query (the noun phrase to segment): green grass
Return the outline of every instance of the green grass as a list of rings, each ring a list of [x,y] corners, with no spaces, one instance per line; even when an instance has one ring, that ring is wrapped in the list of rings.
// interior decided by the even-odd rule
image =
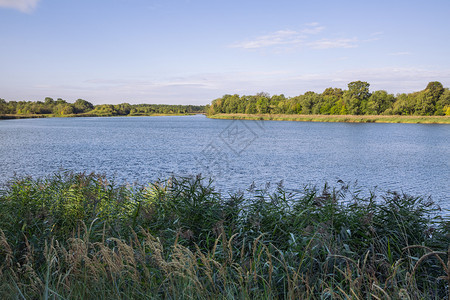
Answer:
[[[288,121],[326,122],[340,122],[363,123],[423,123],[446,124],[450,124],[450,116],[410,116],[388,115],[299,115],[291,114],[293,115],[285,114],[218,114],[214,115],[208,115],[209,118],[220,119],[256,120],[265,120]]]
[[[47,178],[15,178],[0,194],[0,297],[4,299],[277,299],[448,299],[449,288],[450,220],[430,199],[389,192],[363,197],[346,186],[315,188],[305,188],[303,192],[293,194],[280,187],[273,191],[263,190],[225,196],[215,192],[211,182],[199,177],[175,178],[142,186],[119,185],[104,175],[61,172]]]

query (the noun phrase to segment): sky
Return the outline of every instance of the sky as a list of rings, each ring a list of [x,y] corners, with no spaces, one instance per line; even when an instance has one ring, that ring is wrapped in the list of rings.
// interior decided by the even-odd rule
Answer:
[[[31,100],[42,100],[46,97],[61,98],[71,102],[81,98],[96,104],[138,103],[167,104],[207,104],[225,94],[249,95],[263,92],[296,96],[309,91],[321,92],[328,87],[347,88],[348,82],[360,80],[369,82],[371,90],[386,90],[393,94],[423,90],[429,81],[439,81],[446,87],[450,87],[450,0],[380,0],[374,1],[334,0],[298,1],[280,0],[95,0],[0,0],[0,97],[8,101]]]

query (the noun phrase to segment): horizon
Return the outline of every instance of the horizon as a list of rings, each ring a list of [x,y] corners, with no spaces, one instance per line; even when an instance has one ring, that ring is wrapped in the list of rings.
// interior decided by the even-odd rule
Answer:
[[[226,94],[250,95],[263,91],[273,95],[283,94],[287,97],[293,97],[309,91],[320,93],[329,87],[346,89],[349,82],[360,80],[370,83],[371,90],[385,90],[392,94],[416,92],[425,89],[428,82],[439,81],[446,87],[450,86],[450,41],[444,38],[450,22],[446,15],[450,8],[450,1],[440,0],[425,3],[420,1],[381,1],[374,3],[319,1],[313,3],[254,1],[221,3],[199,0],[162,1],[124,0],[63,2],[54,0],[0,0],[0,23],[2,28],[0,58],[3,71],[0,76],[0,97],[8,101],[40,101],[46,97],[61,98],[69,102],[84,99],[96,105],[126,103],[137,104],[204,105]]]
[[[87,101],[94,105],[117,105],[121,104],[140,105],[157,105],[190,106],[203,106],[210,105],[215,100],[220,99],[226,96],[238,95],[239,97],[254,96],[262,93],[267,95],[270,99],[274,96],[285,96],[286,100],[302,96],[309,92],[313,92],[320,95],[326,90],[319,92],[309,90],[304,93],[299,95],[287,96],[282,93],[280,94],[272,94],[262,91],[251,95],[231,93],[225,94],[221,96],[211,99],[211,101],[205,104],[196,104],[186,103],[182,104],[178,103],[147,103],[143,102],[137,103],[122,102],[116,103],[102,103],[98,104],[94,103],[88,99],[79,98],[75,98],[72,100],[65,99],[60,97],[50,97],[48,96],[42,99],[29,99],[13,100],[5,99],[0,97],[0,99],[10,103],[12,101],[17,102],[45,102],[46,99],[49,98],[55,101],[60,100],[66,101],[67,103],[72,104],[78,100],[82,100]],[[371,94],[376,91],[384,91],[396,98],[401,94],[412,94],[426,90],[426,86],[421,90],[394,94],[389,91],[383,90],[374,90],[369,87],[369,90]],[[449,89],[449,87],[443,86],[444,89]],[[342,91],[346,91],[346,88],[342,88]],[[327,87],[330,88],[337,88],[335,87]]]

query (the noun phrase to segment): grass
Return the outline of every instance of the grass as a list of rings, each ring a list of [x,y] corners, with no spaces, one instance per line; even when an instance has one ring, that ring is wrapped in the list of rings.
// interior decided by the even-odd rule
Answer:
[[[279,185],[275,191],[262,190],[225,196],[215,192],[211,182],[199,177],[173,178],[143,186],[119,185],[104,175],[61,172],[47,178],[14,178],[0,194],[0,297],[6,299],[278,299],[449,299],[450,263],[450,219],[429,199],[391,192],[363,197],[343,185],[337,187],[307,188],[301,193],[289,193]]]
[[[16,119],[33,118],[43,118],[47,117],[47,115],[43,115],[29,114],[0,114],[0,120],[3,119]]]
[[[46,114],[0,114],[0,119],[14,119],[37,118],[42,118],[65,117],[111,117],[116,116],[120,117],[133,116],[181,116],[201,114],[203,113],[172,113],[166,114],[156,113],[146,114],[142,113],[125,115],[115,115],[106,113],[104,114],[93,113],[87,112],[89,113],[70,114],[66,115]]]
[[[209,115],[208,118],[223,119],[254,120],[266,120],[289,121],[327,122],[340,122],[363,123],[422,123],[445,124],[450,124],[450,116],[411,116],[389,115],[307,115],[285,114],[218,114],[214,115]]]

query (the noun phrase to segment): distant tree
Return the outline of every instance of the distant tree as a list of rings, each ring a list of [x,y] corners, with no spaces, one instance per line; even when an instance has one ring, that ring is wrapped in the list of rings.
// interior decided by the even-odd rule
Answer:
[[[65,105],[64,105],[61,111],[61,115],[67,115],[74,114],[75,110],[74,111],[74,106],[69,104]]]
[[[392,109],[393,114],[400,115],[410,115],[414,114],[415,110],[415,108],[416,98],[418,93],[416,92],[417,93],[408,94],[404,93],[400,94],[397,95],[397,99],[394,103]]]
[[[129,103],[120,103],[122,104],[115,105],[114,108],[118,115],[126,115],[130,114],[132,107]]]
[[[350,114],[358,115],[364,113],[365,108],[368,100],[370,96],[369,88],[370,84],[366,82],[360,81],[356,81],[348,83],[348,90],[344,92],[343,98],[345,106],[346,106]]]
[[[95,106],[91,103],[87,101],[82,99],[79,99],[75,101],[74,106],[74,112],[77,113],[83,113],[92,110],[94,107]]]
[[[266,92],[260,92],[255,95],[258,97],[263,97],[268,99],[270,98],[270,94]]]
[[[57,105],[60,104],[67,104],[67,101],[63,100],[62,98],[58,98],[55,104]]]
[[[445,90],[442,84],[443,83],[441,83],[437,81],[432,81],[434,82],[429,82],[425,90],[428,96],[436,100],[437,101],[444,91]]]
[[[235,94],[234,95],[228,98],[228,102],[227,113],[237,113],[239,109],[240,98],[239,95]]]
[[[301,112],[301,114],[309,114],[313,113],[313,109],[316,104],[320,102],[321,96],[321,95],[311,91],[307,91],[304,95],[300,96]]]
[[[55,103],[55,102],[52,98],[48,97],[46,97],[44,101],[44,104],[47,105],[54,105]]]
[[[395,102],[395,98],[394,95],[390,94],[383,90],[379,90],[381,91],[375,91],[369,98],[367,103],[366,114],[377,115],[384,113],[387,109],[391,108],[394,102]]]
[[[322,114],[339,114],[342,108],[342,101],[343,93],[342,89],[338,88],[330,88],[332,87],[325,89],[323,93],[322,94],[322,98],[323,100],[321,105],[319,109],[319,113]]]
[[[266,93],[258,93],[257,95],[258,101],[257,99],[256,105],[258,113],[262,114],[266,114],[270,112],[269,101],[268,94]]]
[[[450,115],[450,91],[449,89],[445,89],[441,95],[439,99],[436,103],[436,110],[435,114],[438,115]]]
[[[419,96],[416,101],[416,114],[423,115],[433,115],[436,110],[436,104],[439,100],[440,96],[443,94],[444,90],[443,85],[439,82],[435,81],[433,82],[429,82],[426,88]]]
[[[7,102],[3,99],[0,98],[0,114],[8,114],[8,109]]]
[[[246,107],[245,113],[248,114],[256,114],[257,112],[256,104],[253,102],[249,102]]]

